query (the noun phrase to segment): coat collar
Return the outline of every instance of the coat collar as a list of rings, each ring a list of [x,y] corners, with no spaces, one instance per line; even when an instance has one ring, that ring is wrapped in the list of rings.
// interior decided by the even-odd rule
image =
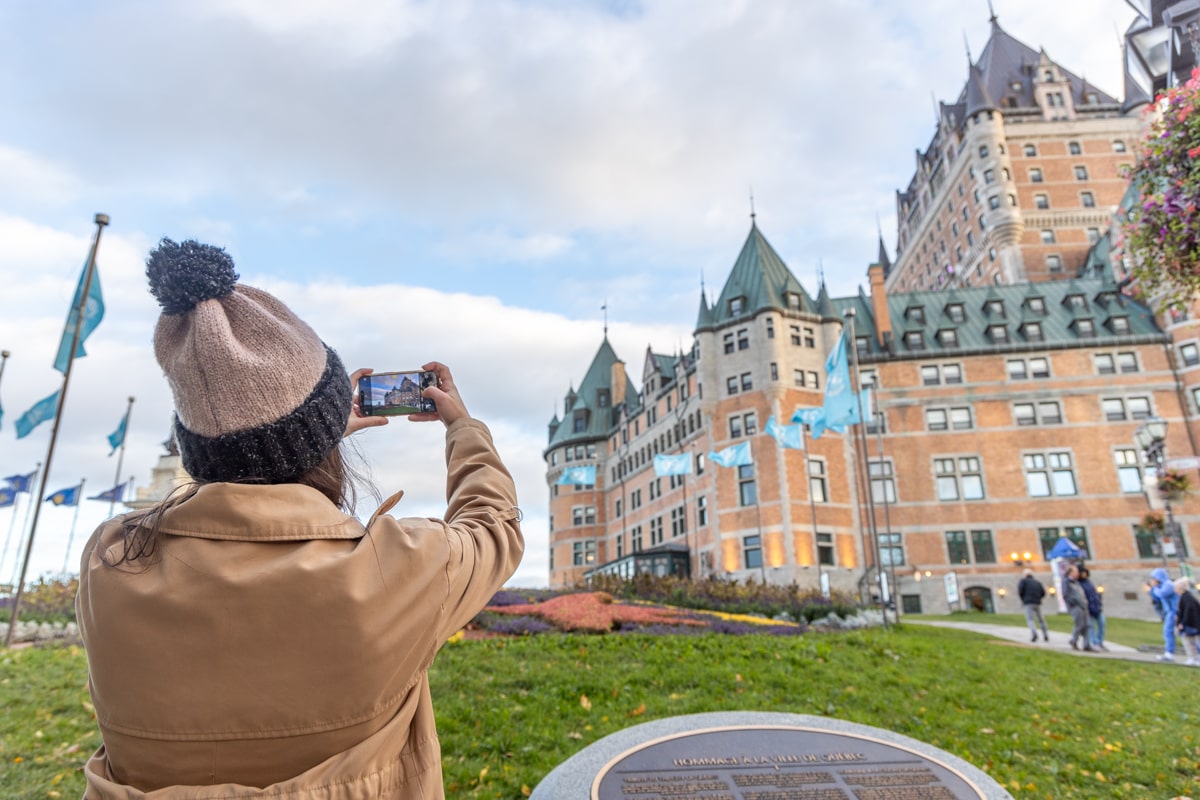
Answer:
[[[243,541],[296,541],[318,539],[357,539],[365,535],[365,529],[355,518],[344,513],[316,489],[298,484],[259,485],[223,483],[201,485],[194,496],[164,512],[160,530],[164,533],[198,538]]]

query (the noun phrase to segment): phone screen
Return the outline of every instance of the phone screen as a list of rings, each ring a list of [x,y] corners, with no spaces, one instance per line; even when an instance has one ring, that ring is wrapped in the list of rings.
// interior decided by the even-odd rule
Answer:
[[[433,399],[422,397],[422,391],[426,386],[437,386],[436,372],[415,370],[399,372],[377,373],[361,377],[358,386],[360,411],[366,416],[383,415],[387,416],[437,412]]]

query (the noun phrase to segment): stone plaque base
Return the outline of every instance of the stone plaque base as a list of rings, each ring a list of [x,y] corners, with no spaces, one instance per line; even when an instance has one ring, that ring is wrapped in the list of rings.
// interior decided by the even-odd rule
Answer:
[[[882,729],[822,717],[758,712],[725,712],[675,717],[649,722],[610,735],[579,752],[551,772],[533,791],[531,800],[869,800],[1012,800],[1011,795],[985,773],[956,757],[928,744]]]

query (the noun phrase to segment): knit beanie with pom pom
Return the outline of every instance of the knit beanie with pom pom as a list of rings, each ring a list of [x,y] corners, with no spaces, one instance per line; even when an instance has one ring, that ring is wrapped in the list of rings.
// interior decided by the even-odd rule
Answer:
[[[163,309],[153,337],[156,357],[170,385],[176,406],[175,431],[185,471],[200,482],[236,482],[289,483],[320,463],[341,441],[351,410],[352,388],[338,355],[280,301],[264,291],[238,283],[233,261],[223,249],[189,240],[178,244],[165,237],[146,259],[150,289]]]

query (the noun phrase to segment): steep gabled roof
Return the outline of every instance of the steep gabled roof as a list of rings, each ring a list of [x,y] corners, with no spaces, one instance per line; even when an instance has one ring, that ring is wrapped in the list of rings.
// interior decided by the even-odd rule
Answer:
[[[802,311],[812,312],[815,308],[812,299],[760,231],[753,223],[750,232],[716,303],[710,310],[712,326],[733,320],[751,316],[765,309],[786,310],[786,293],[799,294]],[[730,302],[738,298],[742,300],[741,312],[734,313]]]
[[[594,440],[606,437],[614,424],[616,407],[613,401],[612,373],[614,365],[622,363],[605,337],[593,359],[578,390],[570,390],[565,397],[563,420],[553,428],[549,440],[549,448],[568,442]],[[624,378],[627,404],[638,405],[638,397],[627,371]],[[600,399],[605,392],[608,399],[607,405],[601,405]],[[583,421],[578,430],[574,421],[580,417]]]

